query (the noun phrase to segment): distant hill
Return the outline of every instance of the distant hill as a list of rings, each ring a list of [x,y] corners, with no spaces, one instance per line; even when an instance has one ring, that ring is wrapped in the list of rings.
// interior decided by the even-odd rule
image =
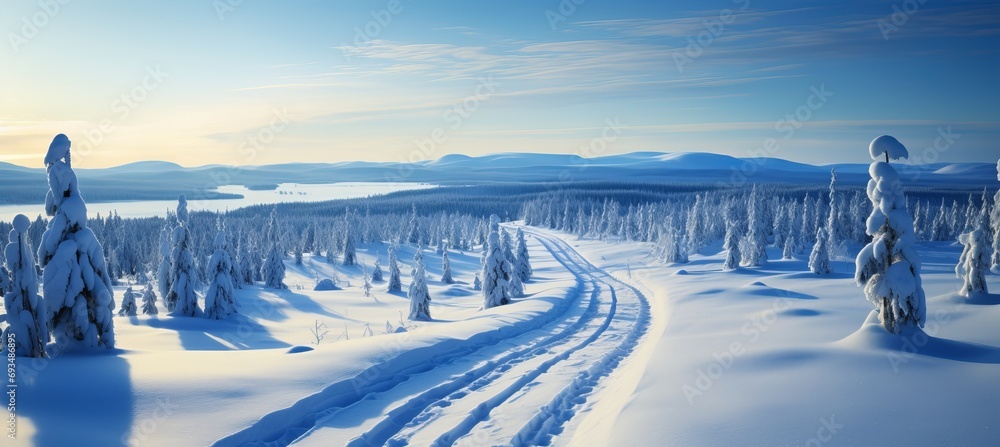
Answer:
[[[827,183],[831,169],[837,169],[840,185],[864,186],[868,180],[868,164],[843,164],[816,166],[775,158],[738,158],[722,154],[642,152],[586,158],[573,154],[544,154],[511,152],[477,156],[453,154],[411,164],[390,162],[292,163],[237,168],[215,165],[187,168],[169,162],[145,161],[104,169],[81,169],[78,173],[85,194],[90,201],[151,200],[173,200],[180,194],[200,198],[219,198],[216,188],[221,184],[266,185],[286,183],[384,182],[422,182],[446,185],[524,182],[547,183],[605,180],[683,184],[741,185],[747,182],[813,185]],[[895,163],[908,188],[943,188],[965,190],[997,187],[995,163],[977,163],[912,165]],[[43,169],[27,168],[0,162],[0,180],[7,203],[41,203],[47,188]]]

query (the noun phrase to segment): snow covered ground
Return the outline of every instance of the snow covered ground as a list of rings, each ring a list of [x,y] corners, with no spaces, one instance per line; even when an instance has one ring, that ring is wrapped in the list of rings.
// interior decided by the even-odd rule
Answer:
[[[398,331],[409,305],[404,295],[384,293],[385,283],[375,284],[374,298],[362,296],[360,267],[334,266],[307,256],[302,267],[288,262],[287,291],[273,291],[252,287],[237,291],[241,315],[227,321],[161,316],[115,317],[118,349],[103,355],[56,355],[50,360],[18,359],[18,442],[9,445],[63,446],[68,445],[305,445],[508,445],[860,445],[891,442],[914,445],[990,445],[1000,437],[994,415],[1000,407],[1000,306],[995,295],[972,305],[954,297],[960,283],[952,271],[962,248],[946,243],[920,243],[929,311],[925,337],[890,337],[875,325],[863,325],[871,307],[853,281],[853,261],[834,261],[832,274],[821,277],[808,273],[805,260],[773,261],[760,268],[722,272],[723,254],[693,255],[689,264],[667,266],[654,261],[648,244],[599,242],[527,227],[534,277],[526,286],[527,297],[507,306],[480,312],[481,298],[470,286],[480,254],[449,253],[457,285],[440,283],[440,255],[425,251],[434,320]],[[386,245],[361,246],[360,261],[369,267],[377,254],[385,266]],[[312,291],[316,279],[336,277],[347,287],[338,291]],[[398,252],[406,288],[413,247]],[[310,330],[318,319],[331,331],[318,346]],[[1000,281],[990,276],[990,287],[1000,291]]]

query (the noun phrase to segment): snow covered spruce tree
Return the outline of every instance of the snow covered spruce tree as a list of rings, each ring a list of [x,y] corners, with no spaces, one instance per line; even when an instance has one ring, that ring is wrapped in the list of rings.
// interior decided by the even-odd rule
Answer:
[[[285,268],[283,260],[284,254],[279,246],[280,240],[277,219],[277,207],[271,209],[265,243],[270,246],[266,259],[260,269],[260,272],[266,288],[277,289],[285,289],[288,287],[283,283],[285,275]]]
[[[19,214],[13,220],[13,228],[9,235],[9,242],[4,251],[4,267],[0,269],[0,284],[3,290],[4,304],[8,326],[3,332],[4,347],[12,340],[15,344],[13,355],[20,357],[47,357],[45,344],[49,341],[48,327],[45,319],[47,315],[44,301],[38,294],[38,280],[33,255],[26,238],[31,223],[26,216]]]
[[[429,321],[431,319],[429,307],[431,299],[426,281],[426,276],[422,253],[418,247],[414,255],[414,265],[411,271],[411,282],[408,291],[408,297],[410,301],[410,307],[409,320]]]
[[[505,230],[501,230],[501,247],[505,260],[505,270],[507,275],[509,292],[510,297],[520,297],[524,295],[523,284],[519,276],[515,274],[516,257],[513,252],[512,242],[509,233]]]
[[[186,197],[181,195],[178,200],[177,215],[178,225],[173,230],[172,238],[173,244],[173,249],[171,253],[170,288],[164,298],[164,303],[173,316],[200,316],[202,312],[198,304],[198,297],[196,291],[198,287],[198,279],[192,250],[193,242],[188,228],[189,218]]]
[[[857,256],[855,278],[858,285],[863,286],[867,299],[874,304],[883,327],[890,333],[896,334],[923,327],[926,317],[926,307],[920,272],[921,265],[919,257],[913,247],[915,240],[912,220],[907,211],[898,173],[889,163],[890,159],[908,159],[908,151],[899,141],[889,135],[882,135],[872,141],[869,148],[871,157],[876,161],[869,168],[871,179],[866,190],[874,207],[867,221],[867,234],[874,238]],[[886,161],[880,161],[883,156]]]
[[[158,315],[158,310],[156,303],[157,297],[154,291],[151,283],[146,283],[142,298],[142,313],[146,315]]]
[[[171,225],[172,214],[168,213],[167,222],[161,231],[159,237],[160,245],[159,249],[160,255],[160,262],[156,273],[157,281],[157,286],[161,296],[166,296],[170,289],[171,281],[170,270],[171,272],[171,255],[172,247],[171,236],[173,227]]]
[[[530,279],[533,273],[530,263],[530,259],[526,242],[523,230],[519,227],[516,232],[515,237],[515,251],[516,263],[514,271],[516,275],[520,278],[522,282]]]
[[[354,230],[350,216],[350,211],[348,210],[345,215],[344,222],[345,229],[343,249],[343,266],[354,266],[357,262],[356,247]]]
[[[455,282],[453,278],[447,250],[442,253],[442,273],[441,282],[448,284],[452,284]]]
[[[377,258],[374,262],[373,269],[371,276],[371,282],[380,282],[384,281],[383,277],[383,273],[380,262]]]
[[[809,268],[813,273],[821,275],[829,274],[831,271],[829,251],[829,238],[824,227],[817,228],[817,239],[809,258]]]
[[[205,296],[205,317],[211,319],[223,319],[235,313],[238,307],[234,295],[234,280],[231,267],[232,261],[229,255],[226,233],[221,231],[217,234],[214,244],[215,250],[208,264],[208,273],[211,281]]]
[[[390,246],[388,250],[389,274],[390,272],[387,288],[388,292],[401,292],[401,286],[400,271],[394,249]]]
[[[736,270],[741,262],[740,243],[742,236],[739,228],[739,224],[733,221],[729,221],[727,225],[727,230],[723,248],[727,253],[723,266],[723,270],[729,271]]]
[[[742,261],[743,265],[750,267],[756,267],[764,265],[768,260],[766,249],[767,241],[766,231],[768,226],[765,223],[763,216],[763,208],[758,198],[757,187],[754,185],[750,196],[748,210],[748,232],[746,238],[746,251],[742,253],[743,257]]]
[[[510,303],[509,286],[509,272],[507,272],[507,263],[501,245],[499,231],[499,217],[491,214],[485,253],[485,260],[483,264],[481,277],[482,285],[482,293],[484,300],[484,310]]]
[[[128,286],[124,293],[121,306],[118,313],[119,316],[137,316],[137,306],[135,300],[135,295],[133,291],[131,286]]]
[[[50,189],[46,197],[45,210],[50,219],[38,249],[38,261],[43,270],[43,293],[48,314],[49,327],[56,343],[72,351],[98,348],[113,349],[115,344],[113,322],[113,312],[115,305],[102,247],[87,225],[86,206],[79,191],[77,178],[71,166],[70,140],[61,133],[54,138],[45,157],[46,172]]]
[[[989,252],[989,245],[986,239],[986,220],[984,214],[983,219],[979,219],[972,231],[961,234],[958,240],[963,244],[964,248],[956,269],[956,275],[963,279],[963,285],[959,293],[967,297],[988,293],[985,275],[989,268],[990,257]]]

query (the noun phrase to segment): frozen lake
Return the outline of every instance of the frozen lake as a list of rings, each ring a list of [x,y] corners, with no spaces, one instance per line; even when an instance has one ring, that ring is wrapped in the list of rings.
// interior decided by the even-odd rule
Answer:
[[[241,185],[228,185],[219,188],[219,192],[243,195],[243,199],[199,200],[192,200],[194,193],[188,195],[190,211],[200,210],[221,211],[255,205],[288,202],[318,202],[339,199],[358,198],[401,191],[433,188],[437,185],[422,183],[377,183],[345,182],[330,184],[298,184],[292,183],[280,184],[276,190],[249,190]],[[174,210],[177,204],[176,200],[157,200],[153,201],[124,201],[87,204],[89,218],[97,215],[106,216],[114,210],[123,217],[139,217],[164,216],[167,209]],[[28,205],[0,205],[0,221],[10,222],[16,214],[24,214],[33,220],[37,216],[44,213],[43,203]],[[81,188],[86,201],[86,188]]]

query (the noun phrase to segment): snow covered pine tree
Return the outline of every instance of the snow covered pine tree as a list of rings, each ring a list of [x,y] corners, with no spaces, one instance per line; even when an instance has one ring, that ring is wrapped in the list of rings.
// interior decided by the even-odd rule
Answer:
[[[49,334],[46,322],[46,310],[44,301],[38,294],[38,281],[33,257],[29,245],[25,239],[31,222],[26,216],[19,214],[13,220],[13,228],[9,235],[9,243],[4,251],[5,259],[4,267],[0,269],[0,283],[3,287],[4,303],[8,326],[3,332],[4,346],[12,339],[15,345],[13,354],[20,357],[46,357],[45,345],[49,342]]]
[[[484,299],[483,309],[487,309],[507,304],[511,301],[509,295],[508,274],[506,267],[507,263],[501,246],[499,232],[499,216],[491,215],[485,251],[485,260],[483,264],[481,277],[482,283],[482,295]]]
[[[43,293],[48,313],[47,320],[56,343],[69,351],[99,348],[112,349],[115,345],[113,315],[115,304],[102,247],[87,225],[86,205],[80,193],[77,178],[71,166],[70,140],[62,133],[53,139],[45,158],[46,172],[50,189],[46,196],[45,213],[51,217],[38,249],[38,261],[43,270]]]
[[[234,295],[234,279],[231,275],[231,259],[228,252],[226,233],[220,230],[215,240],[215,250],[208,264],[208,271],[211,281],[205,296],[205,317],[211,319],[223,319],[235,313],[238,307]]]
[[[408,292],[408,297],[410,301],[410,307],[409,320],[429,321],[431,318],[429,308],[431,299],[426,281],[426,277],[421,250],[418,248],[415,253],[414,258],[414,266],[411,272],[411,282]]]
[[[171,255],[171,268],[170,272],[171,286],[163,300],[173,316],[201,316],[202,312],[198,305],[198,299],[196,291],[198,287],[198,279],[194,259],[191,250],[193,243],[188,227],[189,215],[185,196],[181,195],[178,200],[177,214],[178,226],[174,228],[172,236],[173,248]]]
[[[923,327],[926,317],[925,297],[920,276],[920,259],[913,247],[915,239],[912,219],[907,211],[898,173],[889,163],[889,159],[905,159],[909,157],[906,148],[893,137],[883,134],[872,141],[869,148],[871,157],[876,161],[869,168],[871,178],[867,187],[867,193],[873,205],[873,209],[867,221],[867,233],[874,239],[860,251],[856,259],[856,283],[863,286],[867,299],[875,305],[881,324],[890,333],[896,334]],[[879,161],[884,156],[886,161]]]

